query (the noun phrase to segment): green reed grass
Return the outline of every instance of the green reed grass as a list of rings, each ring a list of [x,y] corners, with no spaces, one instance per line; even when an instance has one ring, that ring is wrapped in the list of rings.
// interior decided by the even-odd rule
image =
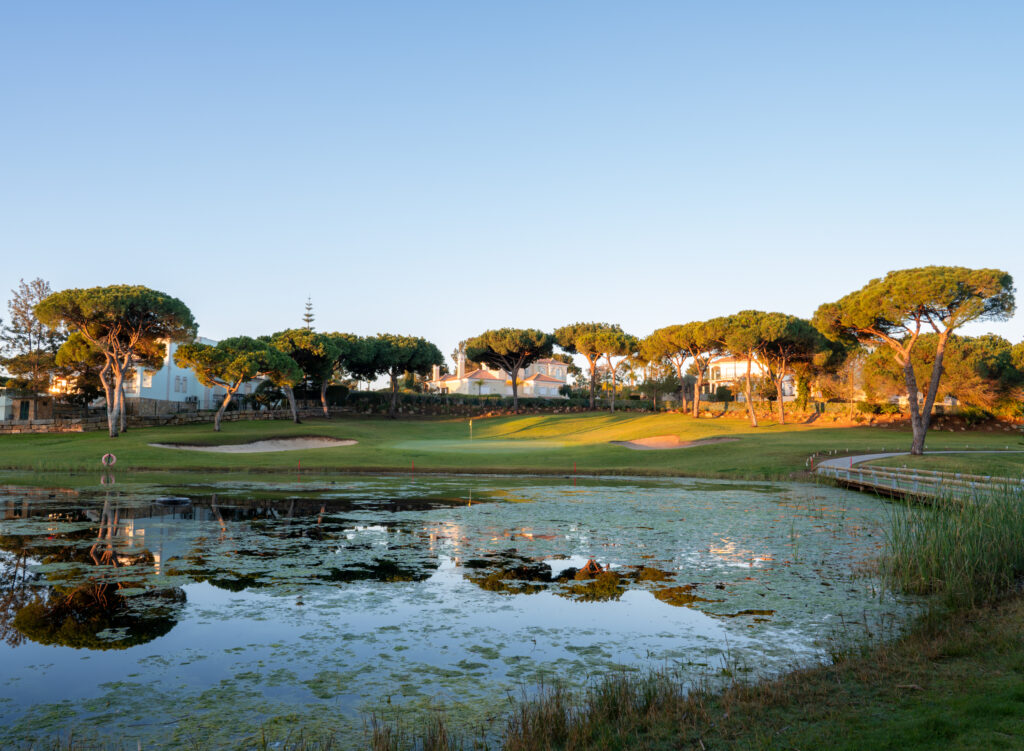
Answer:
[[[1017,483],[979,493],[968,499],[945,497],[928,506],[907,504],[894,511],[881,566],[883,576],[890,585],[912,594],[937,595],[952,609],[968,609],[991,603],[1014,588],[1024,573],[1024,494]]]

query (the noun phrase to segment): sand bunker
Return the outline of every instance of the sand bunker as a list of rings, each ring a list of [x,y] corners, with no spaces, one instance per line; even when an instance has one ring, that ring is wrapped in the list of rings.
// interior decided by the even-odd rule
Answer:
[[[150,443],[149,446],[174,449],[222,453],[250,453],[273,452],[321,448],[339,446],[350,446],[356,444],[356,440],[344,440],[327,437],[296,437],[257,441],[241,444],[219,445],[198,445],[182,444]]]
[[[711,444],[736,441],[737,438],[725,437],[683,441],[677,435],[663,435],[627,441],[610,441],[614,445],[618,445],[635,450],[658,450],[687,448]]]

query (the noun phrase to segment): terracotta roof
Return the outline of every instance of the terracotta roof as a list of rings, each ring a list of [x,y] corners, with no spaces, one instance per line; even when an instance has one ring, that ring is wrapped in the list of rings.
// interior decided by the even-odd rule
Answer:
[[[448,374],[443,376],[437,381],[440,382],[444,382],[452,380],[458,380],[456,376],[454,375]]]
[[[521,380],[524,382],[533,381],[537,381],[557,383],[561,384],[565,382],[563,380],[542,374],[535,374]]]
[[[746,363],[746,357],[740,357],[728,355],[724,355],[713,358],[710,362],[713,363],[725,363],[729,362]],[[752,361],[755,364],[759,361],[755,356]]]
[[[485,380],[504,380],[485,370],[479,369],[464,375],[464,379]]]
[[[567,366],[567,363],[557,360],[549,358],[543,358],[536,361],[535,362],[539,364],[556,364],[560,365]]]

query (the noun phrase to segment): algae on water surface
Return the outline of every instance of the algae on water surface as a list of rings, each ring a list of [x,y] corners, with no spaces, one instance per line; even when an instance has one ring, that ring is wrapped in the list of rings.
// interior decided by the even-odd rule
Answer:
[[[187,486],[53,495],[7,488],[0,497],[0,584],[12,606],[0,612],[5,670],[0,680],[0,741],[51,736],[73,728],[173,749],[190,731],[229,743],[264,723],[274,728],[286,717],[313,732],[326,729],[361,737],[364,714],[427,713],[447,703],[452,724],[477,727],[498,721],[508,694],[555,677],[578,681],[612,670],[674,664],[694,673],[717,670],[726,654],[764,673],[818,653],[820,641],[842,620],[899,621],[914,605],[880,594],[872,579],[855,574],[880,551],[884,506],[874,499],[834,489],[787,484],[735,485],[723,482],[474,478],[349,478],[341,482]],[[232,724],[217,720],[230,708]]]

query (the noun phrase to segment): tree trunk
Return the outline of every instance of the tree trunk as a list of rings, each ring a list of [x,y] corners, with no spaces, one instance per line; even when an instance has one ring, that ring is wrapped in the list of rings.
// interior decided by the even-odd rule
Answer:
[[[326,398],[326,392],[328,387],[328,383],[325,379],[322,385],[320,394],[322,407],[324,415],[324,417],[329,419],[330,416],[329,409]]]
[[[611,397],[610,410],[613,414],[615,410],[615,403],[616,383],[615,370],[612,364],[611,358],[609,355],[606,359],[608,363],[611,376]]]
[[[126,410],[123,380],[119,390],[118,404],[120,432],[123,433],[127,431],[128,425],[127,427]]]
[[[390,373],[391,385],[391,396],[389,410],[389,418],[394,419],[396,418],[397,406],[397,376],[394,372]]]
[[[705,371],[698,366],[698,370],[694,387],[692,411],[692,415],[695,419],[699,418],[700,399],[702,391],[704,376]]]
[[[948,331],[940,334],[937,344],[936,353],[922,415],[923,433],[926,433],[930,426],[930,420],[932,411],[943,371],[943,365],[944,351],[946,344]]]
[[[680,411],[685,414],[687,410],[686,405],[685,386],[682,368],[685,361],[683,360],[673,361],[677,374],[680,385],[679,393],[680,407]]]
[[[913,436],[911,450],[912,455],[923,455],[926,427],[921,419],[921,413],[918,401],[918,388],[911,358],[908,351],[903,367],[908,399],[908,404],[910,411],[912,432]]]
[[[516,374],[510,374],[510,376],[513,394],[513,408],[516,412],[518,409],[518,382],[517,375],[518,369],[516,369]]]
[[[284,391],[289,402],[290,410],[292,414],[293,422],[297,424],[302,423],[298,416],[296,402],[294,395],[293,387],[289,386],[285,386]]]
[[[114,438],[118,436],[116,421],[114,393],[112,381],[113,376],[109,357],[106,363],[99,373],[99,377],[104,388],[108,425],[109,437]]]
[[[119,367],[115,365],[113,372],[114,379],[113,388],[113,410],[109,418],[111,422],[110,428],[111,432],[111,437],[117,437],[120,432],[120,422],[121,398],[123,394],[123,374]]]
[[[783,397],[783,389],[782,385],[783,381],[783,377],[780,376],[776,381],[777,403],[777,410],[779,425],[785,425],[785,417]]]
[[[752,427],[758,427],[757,416],[753,405],[751,383],[751,374],[752,356],[748,352],[746,376],[744,387],[744,392],[747,405],[748,413]]]
[[[215,416],[214,427],[215,432],[220,432],[220,424],[222,416],[230,402],[233,394],[233,390],[227,387],[225,398],[222,403]]]
[[[591,359],[588,355],[587,359],[591,369],[590,388],[590,410],[596,410],[596,392],[597,374],[596,370],[597,366],[597,358]]]
[[[775,381],[777,397],[777,411],[779,424],[785,424],[785,416],[783,394],[783,383],[787,369],[787,357],[781,358],[778,370],[778,377],[772,379]]]
[[[942,364],[948,331],[939,334],[936,350],[936,354],[923,407],[919,408],[917,397],[917,385],[911,362],[911,358],[908,352],[904,370],[910,401],[913,436],[911,455],[923,455],[926,435],[930,425],[931,413],[943,370]]]

